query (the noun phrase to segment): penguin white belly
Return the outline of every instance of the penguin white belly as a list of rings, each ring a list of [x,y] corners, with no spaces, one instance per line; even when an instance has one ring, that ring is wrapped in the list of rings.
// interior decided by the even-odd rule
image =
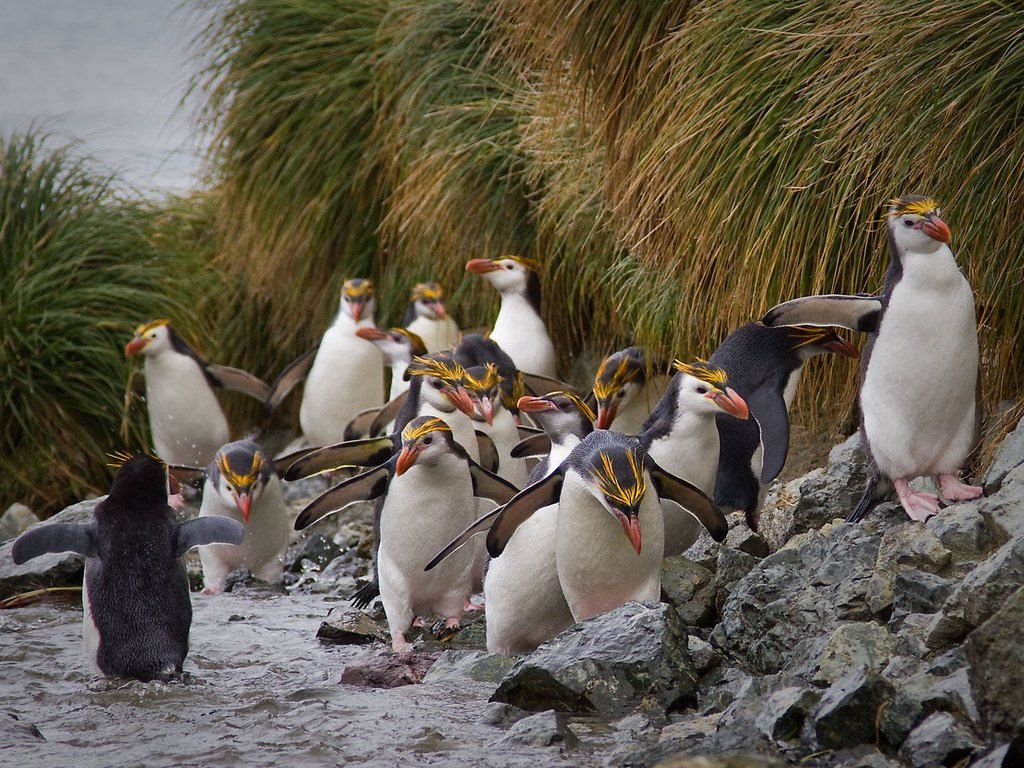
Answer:
[[[640,392],[627,403],[617,414],[610,430],[623,434],[636,435],[641,431],[652,410],[661,398],[666,390],[670,379],[664,376],[656,376],[646,383]]]
[[[95,674],[103,674],[98,665],[98,655],[100,640],[100,634],[92,613],[90,602],[88,584],[88,575],[90,571],[90,564],[95,562],[95,558],[86,558],[85,573],[83,578],[82,593],[83,617],[83,638],[86,655]]]
[[[484,583],[484,593],[486,605],[486,634],[488,650],[507,656],[529,653],[571,625],[573,617],[560,587],[556,559],[557,505],[549,505],[538,510],[514,532],[500,557],[491,560]]]
[[[528,470],[525,460],[511,457],[511,452],[520,439],[517,425],[511,413],[502,407],[495,412],[492,424],[476,423],[475,427],[489,436],[494,443],[499,457],[498,475],[518,488],[524,487],[528,474]]]
[[[220,591],[228,574],[232,571],[244,567],[259,579],[273,583],[281,581],[283,569],[282,557],[287,546],[290,533],[290,526],[281,484],[277,477],[271,477],[258,498],[252,504],[249,523],[245,523],[241,512],[233,505],[227,505],[222,501],[209,481],[205,484],[199,516],[227,516],[243,524],[243,541],[239,545],[215,544],[198,547],[203,570],[205,586],[214,591]]]
[[[418,317],[407,326],[408,330],[418,335],[423,340],[428,352],[433,352],[451,349],[458,343],[459,329],[455,322],[450,318],[435,320],[422,317]]]
[[[408,390],[410,383],[403,377],[408,366],[403,363],[400,365],[391,365],[391,377],[388,401],[392,400]],[[388,434],[391,434],[389,429]]]
[[[384,381],[382,352],[372,343],[355,335],[354,323],[339,321],[325,333],[307,378],[300,410],[300,424],[310,444],[322,446],[343,441],[345,428],[354,416],[364,409],[383,405]]]
[[[693,484],[709,496],[713,496],[720,450],[719,434],[713,418],[693,417],[687,416],[679,419],[670,434],[653,442],[647,452],[662,469]],[[665,557],[681,554],[695,542],[703,529],[699,522],[689,513],[674,502],[665,500],[661,502],[664,518]]]
[[[157,454],[168,463],[203,467],[212,461],[217,450],[230,439],[227,421],[215,394],[198,363],[188,356],[169,350],[145,357],[146,398],[154,447]]]
[[[470,594],[473,551],[465,547],[458,550],[429,572],[423,570],[431,558],[456,536],[472,521],[475,509],[471,480],[465,463],[449,455],[436,467],[414,466],[401,476],[393,477],[389,485],[380,520],[379,576],[381,597],[392,633],[405,633],[415,616],[441,616],[447,618],[457,618]]]
[[[660,598],[660,577],[664,546],[664,527],[661,510],[650,479],[646,478],[648,490],[642,503],[639,516],[642,544],[639,556],[633,549],[618,520],[605,510],[574,471],[568,471],[561,490],[557,519],[556,558],[560,586],[576,622],[610,611],[631,600],[656,601]]]
[[[909,478],[958,472],[972,446],[975,427],[975,395],[978,360],[977,333],[973,297],[969,285],[955,267],[946,284],[935,280],[920,286],[906,277],[896,284],[887,307],[869,361],[861,393],[861,403],[870,451],[883,475],[892,478]]]
[[[526,299],[520,296],[509,295],[503,297],[501,307],[490,336],[511,358],[518,369],[530,373],[557,378],[557,357],[552,343],[542,320]]]

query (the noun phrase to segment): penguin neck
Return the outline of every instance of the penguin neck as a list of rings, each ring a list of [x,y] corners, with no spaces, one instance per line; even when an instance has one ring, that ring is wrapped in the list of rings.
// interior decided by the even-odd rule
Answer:
[[[390,388],[389,400],[393,399],[404,392],[409,389],[410,383],[405,378],[405,372],[408,366],[409,362],[401,359],[390,364],[392,378]]]
[[[784,389],[783,396],[787,411],[789,411],[796,394],[798,385],[805,362],[801,362],[795,369],[790,372]]]
[[[948,245],[942,244],[936,251],[928,253],[919,253],[911,251],[904,251],[897,257],[901,271],[900,282],[906,281],[916,288],[941,292],[959,286],[963,278],[952,251]]]
[[[551,449],[548,455],[548,468],[545,476],[549,475],[562,464],[576,446],[581,442],[581,438],[574,434],[568,433],[551,438]]]
[[[347,313],[343,309],[338,311],[332,323],[331,328],[342,330],[350,330],[354,334],[355,329],[362,327],[375,327],[375,320],[372,313],[361,318],[358,323]]]
[[[547,332],[539,312],[539,307],[535,306],[526,295],[516,292],[501,293],[501,303],[494,327],[493,337],[495,333],[502,335],[514,334],[519,335],[537,333],[537,329],[547,337]]]

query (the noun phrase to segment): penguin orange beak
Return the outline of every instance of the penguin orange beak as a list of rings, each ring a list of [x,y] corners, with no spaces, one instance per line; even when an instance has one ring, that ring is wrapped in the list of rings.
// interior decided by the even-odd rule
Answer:
[[[517,402],[517,406],[520,411],[527,413],[536,413],[557,410],[557,406],[553,403],[541,397],[525,396],[521,396]]]
[[[352,315],[355,323],[359,323],[365,308],[365,302],[355,302],[351,304]]]
[[[421,448],[405,445],[402,449],[396,462],[395,474],[398,476],[402,475],[416,463]]]
[[[951,232],[947,224],[941,218],[933,214],[928,216],[922,225],[922,230],[930,237],[935,240],[949,245],[951,241]]]
[[[460,411],[469,416],[473,416],[474,408],[473,402],[463,386],[458,387],[449,387],[443,390],[444,396]]]
[[[477,401],[478,411],[485,420],[488,425],[493,425],[493,405],[489,397],[482,397]]]
[[[467,261],[466,270],[477,274],[485,274],[489,272],[500,270],[502,267],[493,260],[478,258]]]
[[[742,420],[746,420],[749,416],[749,407],[743,398],[731,388],[727,387],[724,392],[719,391],[709,393],[705,396],[713,401],[726,412]]]
[[[852,343],[840,337],[835,340],[827,342],[822,346],[832,352],[844,356],[855,359],[860,357],[860,352]]]
[[[618,406],[618,402],[613,399],[609,402],[599,402],[597,417],[595,424],[595,429],[609,429],[617,414]]]
[[[242,514],[244,522],[248,524],[250,516],[252,499],[250,494],[246,493],[241,493],[237,495],[236,506]]]
[[[370,341],[382,340],[389,335],[384,331],[375,327],[360,327],[356,329],[355,334],[361,338]],[[362,305],[354,305],[358,307]]]
[[[135,336],[125,345],[125,355],[130,357],[138,354],[143,350],[146,345],[146,339],[140,336]]]
[[[636,512],[632,511],[628,514],[613,508],[616,517],[622,526],[625,534],[637,555],[640,555],[642,546],[642,539],[641,535],[640,522]]]
[[[439,301],[434,304],[435,311],[439,320],[447,319],[448,315],[445,307],[442,302]]]

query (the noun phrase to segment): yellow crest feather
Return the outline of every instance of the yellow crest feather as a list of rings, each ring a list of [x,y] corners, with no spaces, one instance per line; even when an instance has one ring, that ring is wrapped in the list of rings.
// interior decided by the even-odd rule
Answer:
[[[592,476],[605,496],[610,500],[631,508],[639,504],[646,492],[646,484],[643,474],[643,462],[636,449],[629,449],[626,454],[631,474],[629,479],[625,485],[615,472],[613,460],[609,454],[603,451],[599,453],[600,466],[592,466]]]
[[[673,368],[678,371],[687,374],[719,389],[724,388],[727,382],[727,375],[724,370],[701,359],[697,359],[692,363],[685,363],[680,360],[675,360],[673,364]]]
[[[169,319],[155,319],[137,327],[134,334],[141,336],[156,328],[169,325]]]
[[[419,439],[433,432],[451,432],[451,428],[446,422],[439,418],[434,417],[418,425],[411,423],[405,427],[402,433],[402,439],[406,442],[411,442]]]

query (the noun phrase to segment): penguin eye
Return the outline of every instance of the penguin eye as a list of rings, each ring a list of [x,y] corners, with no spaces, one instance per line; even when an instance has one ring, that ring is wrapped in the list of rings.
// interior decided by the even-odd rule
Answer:
[[[151,339],[155,339],[157,336],[156,332],[154,331],[149,334],[149,338]]]
[[[434,388],[438,390],[439,390],[443,389],[443,385],[444,386],[442,382],[438,380],[433,380],[431,383]]]
[[[506,265],[506,269],[508,270],[512,270],[514,269],[514,265],[510,263]]]
[[[914,226],[914,221],[911,219],[904,219],[903,222],[906,227],[910,228]]]
[[[424,445],[428,445],[432,444],[433,440],[433,436],[428,436],[424,438],[422,442]]]
[[[621,389],[616,393],[615,397],[619,399],[623,398],[625,395],[625,388],[622,389]]]
[[[698,386],[696,390],[698,394],[705,394],[709,391],[706,387],[702,386]]]

